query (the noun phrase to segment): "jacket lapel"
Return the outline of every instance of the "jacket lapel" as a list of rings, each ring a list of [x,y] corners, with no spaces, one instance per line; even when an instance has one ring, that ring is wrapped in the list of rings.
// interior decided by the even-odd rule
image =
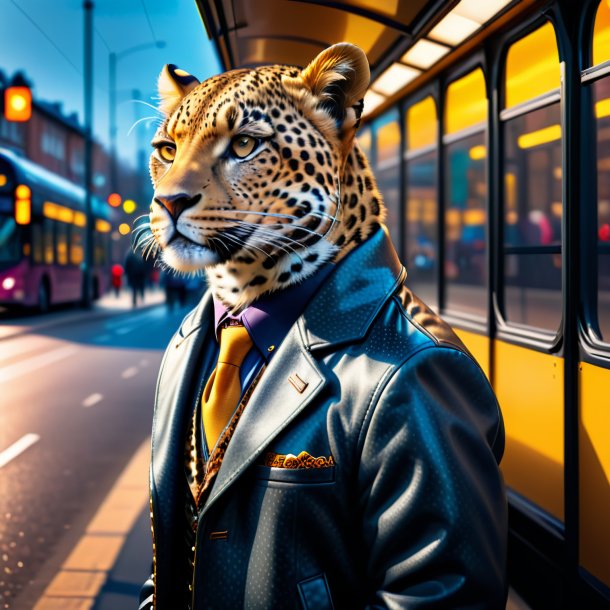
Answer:
[[[167,348],[157,383],[156,407],[153,425],[151,456],[151,470],[153,491],[157,490],[165,498],[178,496],[178,492],[181,472],[184,467],[184,446],[188,420],[200,376],[201,356],[210,325],[212,305],[211,293],[207,292],[200,304],[185,320]],[[169,502],[158,502],[159,512],[169,509]],[[171,515],[164,514],[160,517],[170,519]]]
[[[342,261],[291,329],[271,361],[243,413],[225,453],[222,464],[203,511],[207,512],[225,490],[256,460],[275,437],[300,413],[310,405],[322,390],[326,382],[326,376],[313,355],[316,350],[357,341],[363,337],[380,309],[404,280],[406,274],[388,237],[384,226]]]
[[[225,453],[221,467],[203,512],[205,513],[223,492],[251,465],[277,435],[290,424],[292,420],[312,402],[324,386],[326,378],[303,343],[301,326],[297,323],[291,329],[271,361],[245,409],[241,417]]]

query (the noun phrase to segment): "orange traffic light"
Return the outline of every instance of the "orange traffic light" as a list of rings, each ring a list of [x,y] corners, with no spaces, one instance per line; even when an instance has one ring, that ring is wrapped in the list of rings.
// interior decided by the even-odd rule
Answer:
[[[12,86],[5,89],[4,104],[4,116],[7,121],[24,122],[30,120],[32,113],[32,95],[29,87],[21,86]]]
[[[112,206],[113,207],[118,207],[121,205],[122,201],[122,197],[117,193],[112,193],[108,196],[107,200],[108,204]]]

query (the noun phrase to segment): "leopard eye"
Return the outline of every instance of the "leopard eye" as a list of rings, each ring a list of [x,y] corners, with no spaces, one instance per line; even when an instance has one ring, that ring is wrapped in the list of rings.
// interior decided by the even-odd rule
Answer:
[[[231,150],[234,155],[239,158],[244,158],[248,156],[257,146],[258,142],[256,138],[250,136],[244,135],[234,137],[231,143]]]
[[[176,146],[168,144],[164,144],[157,147],[160,156],[163,160],[167,162],[171,162],[175,159],[176,151]]]

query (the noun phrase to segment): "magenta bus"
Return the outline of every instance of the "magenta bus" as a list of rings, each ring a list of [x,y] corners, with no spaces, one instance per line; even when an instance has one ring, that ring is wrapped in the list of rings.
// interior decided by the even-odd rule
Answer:
[[[84,189],[38,165],[6,149],[0,148],[0,305],[6,307],[36,307],[41,311],[47,311],[50,305],[81,301],[83,286],[83,269],[86,220]],[[94,299],[107,291],[110,281],[110,227],[108,206],[98,199],[93,198],[93,210],[95,219],[94,236],[94,265],[92,273]]]

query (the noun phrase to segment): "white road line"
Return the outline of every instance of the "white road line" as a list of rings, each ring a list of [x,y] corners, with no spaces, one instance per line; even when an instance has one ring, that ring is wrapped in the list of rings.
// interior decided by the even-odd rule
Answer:
[[[99,393],[94,393],[89,396],[82,402],[82,406],[86,408],[92,407],[93,406],[103,400],[103,395]]]
[[[36,434],[30,433],[24,436],[9,447],[0,453],[0,469],[7,464],[34,444],[40,440],[40,436]]]
[[[64,346],[5,367],[0,370],[0,383],[6,382],[22,375],[24,375],[64,359],[78,352],[78,348],[73,346]]]
[[[3,343],[2,352],[0,355],[0,363],[9,361],[19,356],[23,356],[29,352],[35,352],[40,353],[42,349],[47,347],[53,342],[49,340],[43,340],[37,336],[35,340],[25,337],[20,337],[20,342],[15,341],[7,342],[8,344]]]
[[[135,376],[138,372],[138,368],[136,367],[129,367],[120,374],[123,379],[127,379]]]

